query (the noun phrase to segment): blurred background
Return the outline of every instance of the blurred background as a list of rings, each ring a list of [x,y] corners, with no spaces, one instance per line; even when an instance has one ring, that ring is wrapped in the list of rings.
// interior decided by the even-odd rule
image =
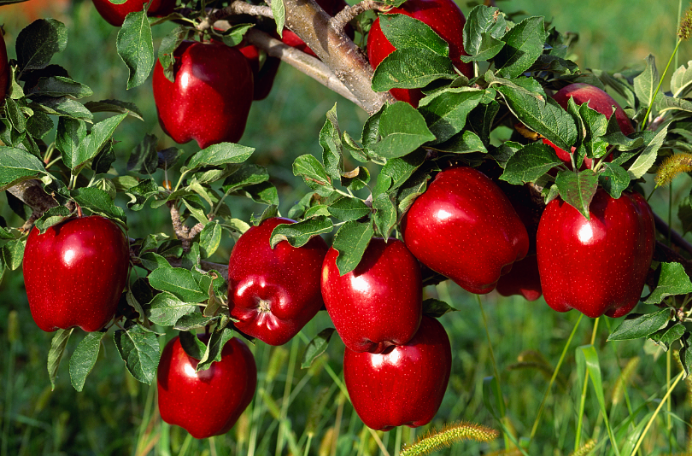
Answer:
[[[327,353],[308,371],[297,367],[307,341],[331,323],[324,311],[303,330],[304,338],[296,338],[284,347],[270,348],[260,342],[252,348],[258,363],[259,383],[255,400],[231,432],[208,441],[192,441],[184,430],[161,423],[156,413],[155,388],[138,383],[129,375],[108,337],[83,393],[76,393],[70,385],[67,357],[81,337],[72,337],[53,392],[45,369],[51,335],[41,332],[31,320],[20,270],[6,272],[0,285],[0,455],[126,455],[231,454],[242,455],[295,454],[337,455],[380,454],[375,438],[367,431],[330,376],[341,372],[343,345],[335,336]],[[542,301],[528,302],[519,297],[501,298],[493,293],[478,299],[450,282],[425,289],[426,297],[439,297],[461,311],[440,318],[451,338],[454,357],[453,373],[442,407],[431,425],[417,430],[402,429],[377,434],[391,455],[431,427],[464,420],[500,428],[483,401],[483,378],[493,375],[492,356],[496,359],[507,407],[508,425],[519,436],[528,436],[551,373],[578,318],[578,313],[557,314]],[[52,60],[68,69],[72,78],[93,88],[93,100],[114,98],[136,103],[146,121],[126,120],[116,133],[117,170],[123,174],[131,150],[149,132],[158,136],[160,149],[175,146],[158,125],[150,81],[133,90],[126,91],[127,69],[115,52],[116,31],[97,14],[90,0],[32,0],[15,5],[0,7],[0,19],[11,59],[15,57],[14,42],[21,29],[37,18],[53,17],[68,25],[68,48]],[[580,34],[573,54],[580,67],[614,70],[643,68],[646,56],[653,53],[661,73],[676,42],[679,1],[603,0],[508,0],[497,3],[507,13],[544,16],[560,31]],[[283,214],[307,189],[291,174],[292,159],[304,153],[322,154],[317,138],[327,110],[337,103],[340,127],[358,139],[366,113],[284,63],[268,98],[253,104],[242,144],[258,149],[252,159],[268,168],[280,193]],[[603,319],[596,339],[611,417],[622,423],[631,413],[652,410],[655,397],[662,397],[666,380],[666,356],[643,342],[604,343],[616,321]],[[559,455],[571,452],[580,391],[575,391],[574,347],[589,343],[594,322],[585,318],[580,324],[537,431],[531,454]],[[690,413],[682,387],[673,394],[673,409],[649,432],[651,442],[642,455],[683,453]],[[131,238],[154,232],[172,233],[168,212],[162,209],[127,213]],[[668,190],[681,199],[690,187],[688,176],[677,179],[674,186],[657,192],[652,201],[657,212],[667,219]],[[501,439],[489,444],[463,442],[439,454],[462,455],[487,454],[502,448]],[[584,435],[603,440],[605,433],[593,394],[588,401]],[[230,203],[235,215],[245,218],[261,208],[240,198]],[[0,197],[0,214],[14,227],[23,223],[9,208],[4,192]],[[226,238],[212,260],[227,263],[233,242]],[[679,66],[692,58],[692,43],[682,44],[678,59]],[[173,25],[165,24],[154,28],[156,46]],[[179,146],[189,152],[197,149],[193,143]],[[629,385],[626,402],[622,393],[622,384]],[[472,7],[460,2],[461,9],[467,13]],[[160,170],[154,177],[163,182]]]

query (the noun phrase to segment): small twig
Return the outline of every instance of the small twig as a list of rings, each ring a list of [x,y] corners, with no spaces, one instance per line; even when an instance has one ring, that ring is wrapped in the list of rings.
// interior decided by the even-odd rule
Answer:
[[[392,8],[373,0],[365,0],[355,5],[346,7],[339,12],[331,19],[329,21],[330,26],[336,30],[341,31],[345,28],[348,23],[364,12],[370,10],[384,11]]]
[[[166,204],[169,206],[171,217],[172,223],[176,236],[181,240],[188,237],[189,229],[182,224],[180,213],[175,203],[171,201]]]
[[[189,230],[188,239],[191,241],[203,230],[204,226],[202,223],[197,223],[199,224],[194,225],[190,231]]]
[[[212,10],[210,14],[196,27],[198,31],[203,31],[212,28],[215,23],[229,16],[246,14],[247,15],[271,18],[273,19],[273,14],[269,6],[255,5],[241,1],[236,1],[226,7],[221,9]]]

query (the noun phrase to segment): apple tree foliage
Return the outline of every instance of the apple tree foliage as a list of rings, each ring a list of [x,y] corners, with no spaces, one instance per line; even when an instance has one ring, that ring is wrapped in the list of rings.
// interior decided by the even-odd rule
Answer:
[[[302,155],[295,158],[291,172],[305,181],[304,196],[284,214],[299,223],[279,226],[272,233],[271,245],[287,239],[294,247],[304,245],[312,236],[332,234],[342,275],[356,268],[372,236],[396,236],[402,216],[426,187],[432,174],[452,164],[495,163],[501,170],[500,179],[515,186],[529,186],[544,204],[559,197],[588,217],[589,203],[600,185],[615,199],[630,186],[637,186],[656,173],[661,186],[689,167],[692,137],[692,65],[675,69],[668,91],[659,90],[661,77],[652,56],[643,71],[620,73],[580,69],[568,59],[570,39],[536,16],[517,21],[494,7],[480,5],[469,12],[462,37],[467,55],[461,59],[474,64],[475,76],[470,79],[456,71],[449,58],[449,45],[423,22],[398,14],[383,20],[383,32],[397,49],[378,66],[372,78],[372,91],[384,92],[394,88],[422,88],[426,95],[417,109],[402,101],[383,105],[366,120],[358,139],[340,129],[336,106],[328,111],[317,140],[323,149],[321,157]],[[0,191],[36,179],[55,202],[33,222],[42,231],[81,210],[111,218],[126,228],[128,211],[173,209],[191,228],[183,229],[189,240],[158,233],[131,240],[131,263],[141,272],[123,294],[113,340],[129,371],[141,382],[152,383],[160,354],[157,331],[162,328],[180,331],[185,349],[200,359],[199,370],[220,359],[221,348],[232,335],[223,265],[213,265],[206,259],[216,251],[223,236],[239,237],[250,225],[277,214],[280,196],[267,170],[256,163],[252,144],[219,143],[187,155],[176,148],[156,150],[157,138],[147,134],[131,152],[117,150],[118,125],[144,119],[132,100],[81,101],[95,91],[68,76],[70,70],[51,63],[52,57],[67,47],[66,25],[50,18],[31,23],[16,38],[10,90],[0,114]],[[686,371],[692,369],[691,333],[686,326],[692,284],[688,276],[692,263],[682,255],[661,247],[657,251],[658,272],[650,283],[653,292],[643,300],[645,315],[631,315],[610,335],[610,340],[649,338],[667,349],[679,340]],[[174,48],[202,22],[204,2],[182,1],[176,12],[162,19],[147,18],[145,11],[129,14],[114,44],[129,72],[128,89],[147,82],[156,59],[170,72]],[[628,115],[638,128],[635,134],[623,136],[615,120],[573,101],[563,110],[549,94],[572,82],[583,82],[618,93],[626,102]],[[95,362],[105,331],[85,335],[68,362],[73,385],[80,391]],[[0,220],[0,275],[20,267],[27,233]],[[238,45],[251,27],[266,27],[266,23],[233,22],[225,33],[209,28],[204,33],[232,46]],[[49,374],[53,380],[72,329],[56,332],[49,355]],[[250,220],[235,219],[230,207],[234,198],[249,198],[256,203],[257,216]],[[323,352],[334,330],[324,330],[307,346],[303,366]],[[156,53],[150,28],[167,20],[180,24],[163,41]],[[677,209],[686,232],[692,229],[692,193]],[[576,147],[571,168],[561,161],[543,138],[566,150]],[[282,0],[270,2],[278,32],[283,29],[285,10]],[[26,220],[33,211],[8,192],[11,207]],[[430,300],[426,312],[437,317],[451,309],[442,302]],[[207,327],[212,333],[208,344],[200,347],[190,334]],[[159,168],[179,178],[171,184],[156,181],[151,176]],[[126,154],[128,174],[117,175],[111,165]],[[367,30],[372,19],[358,18],[357,30]],[[595,160],[593,169],[578,170],[586,157]],[[118,194],[126,196],[126,209],[113,203]],[[502,141],[501,129],[513,131],[511,138]],[[359,165],[347,169],[344,158]],[[96,113],[110,114],[96,122]],[[428,283],[445,279],[433,276]],[[612,152],[612,161],[602,160]]]

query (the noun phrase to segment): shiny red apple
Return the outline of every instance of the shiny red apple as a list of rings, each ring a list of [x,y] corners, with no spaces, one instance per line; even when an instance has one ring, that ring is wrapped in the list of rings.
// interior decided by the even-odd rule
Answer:
[[[509,272],[515,262],[525,257],[529,247],[529,238],[525,227],[508,199],[496,184],[484,174],[470,167],[453,167],[438,173],[423,194],[417,198],[402,220],[402,234],[407,247],[416,258],[433,270],[451,279],[463,288],[473,293],[481,294],[488,293],[494,289],[501,275]]]
[[[185,143],[194,139],[202,149],[221,142],[237,142],[242,137],[252,101],[254,89],[252,71],[247,60],[239,50],[217,42],[202,42],[184,41],[175,51],[174,82],[169,81],[164,74],[163,68],[157,59],[153,76],[153,93],[160,123],[164,131],[174,140],[179,143]]]
[[[419,20],[428,25],[449,44],[449,56],[455,67],[468,77],[473,77],[473,65],[461,61],[460,56],[465,54],[463,44],[463,29],[466,22],[465,17],[457,5],[453,0],[408,0],[401,7],[389,9],[386,14],[403,14]],[[374,69],[388,56],[395,50],[394,46],[389,42],[382,31],[379,18],[374,21],[368,35],[367,44],[368,58]],[[391,89],[391,94],[398,100],[407,102],[416,107],[423,95],[419,89]]]
[[[253,74],[254,84],[253,100],[257,101],[265,99],[271,91],[281,60],[275,57],[266,56],[262,63],[259,50],[253,45],[247,45],[239,48],[240,52],[244,55],[250,65]]]
[[[338,252],[332,247],[324,259],[321,282],[322,294],[326,308],[339,335],[346,346],[351,350],[358,352],[381,352],[391,345],[405,344],[413,337],[418,329],[422,314],[422,283],[420,265],[402,242],[392,238],[386,242],[380,238],[372,238],[358,266],[353,271],[341,276],[336,264]]]
[[[639,301],[652,260],[655,244],[655,234],[653,213],[643,197],[636,193],[623,193],[619,199],[613,199],[604,189],[599,189],[593,199],[589,208],[590,216],[589,221],[573,207],[558,198],[548,204],[541,218],[537,236],[537,260],[545,301],[555,310],[564,312],[573,308],[592,318],[601,316],[620,317],[630,312]]]
[[[271,345],[282,345],[292,338],[317,314],[323,304],[320,286],[321,267],[328,248],[322,237],[314,237],[306,244],[299,248],[292,247],[287,241],[281,241],[272,249],[269,242],[273,229],[280,224],[293,224],[292,220],[280,218],[272,218],[264,221],[258,226],[252,227],[241,236],[235,244],[230,256],[228,277],[229,297],[228,303],[231,316],[240,321],[234,324],[240,331]]]
[[[223,348],[221,361],[214,362],[208,370],[195,372],[199,360],[187,355],[177,336],[167,344],[162,353],[157,373],[158,406],[161,417],[165,422],[182,427],[194,437],[200,439],[223,434],[229,431],[252,400],[256,389],[257,373],[254,357],[244,342],[237,338],[230,339]],[[206,341],[205,335],[199,338]]]
[[[567,110],[569,99],[572,98],[577,105],[581,105],[586,102],[590,108],[604,115],[609,119],[614,113],[620,129],[624,135],[629,135],[635,132],[634,128],[631,121],[622,108],[610,95],[598,87],[584,83],[573,83],[563,88],[553,95],[553,97],[563,109]],[[571,164],[571,158],[570,153],[560,148],[547,139],[543,139],[543,142],[553,148],[560,159],[566,163]],[[593,168],[593,159],[586,157],[581,169]],[[576,150],[572,147],[571,154]]]
[[[499,294],[503,296],[520,295],[524,297],[527,301],[534,301],[541,297],[542,291],[537,262],[537,258],[535,254],[531,254],[521,260],[516,262],[508,273],[500,277],[496,289]]]
[[[127,0],[120,4],[116,4],[112,3],[108,0],[93,0],[94,5],[101,16],[109,23],[115,26],[120,27],[129,13],[142,11],[144,7],[151,0]],[[148,16],[157,17],[162,17],[171,13],[175,6],[176,0],[152,0],[147,13]]]
[[[49,228],[41,235],[35,227],[28,236],[23,261],[24,282],[32,316],[39,328],[45,331],[54,331],[59,328],[65,329],[77,326],[88,332],[99,331],[115,316],[119,299],[127,281],[129,261],[129,250],[128,241],[119,227],[112,221],[99,216],[72,218]]]
[[[424,316],[417,334],[407,344],[390,347],[382,353],[356,352],[346,347],[343,366],[345,382],[353,407],[363,422],[372,429],[386,431],[398,426],[420,427],[430,422],[439,409],[446,390],[451,370],[452,359],[450,342],[444,327],[435,319]]]

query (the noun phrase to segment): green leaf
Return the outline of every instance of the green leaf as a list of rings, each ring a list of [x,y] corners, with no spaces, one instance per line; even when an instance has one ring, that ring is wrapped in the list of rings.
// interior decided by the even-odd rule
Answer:
[[[162,291],[167,291],[183,301],[191,303],[200,303],[208,298],[206,290],[201,290],[189,270],[181,268],[157,268],[148,277],[150,285],[155,289]]]
[[[516,78],[529,69],[543,52],[543,47],[546,37],[544,26],[544,19],[541,17],[529,17],[518,24],[506,33],[502,39],[506,44],[499,53],[495,56],[494,61],[497,71],[498,76],[509,78]]]
[[[464,130],[443,143],[434,146],[435,149],[445,152],[459,154],[475,153],[478,152],[489,153],[480,137],[475,133],[468,130]],[[502,165],[500,162],[497,163]]]
[[[269,205],[279,205],[278,192],[275,186],[269,182],[264,182],[259,184],[244,187],[245,194],[254,201],[257,202]]]
[[[557,156],[552,148],[539,141],[534,143],[527,145],[512,155],[506,163],[504,171],[500,178],[513,185],[521,185],[525,183],[534,182],[550,170],[563,163]]]
[[[465,127],[466,123],[467,117],[473,109],[477,107],[484,94],[482,90],[465,87],[456,89],[446,89],[432,96],[426,97],[421,101],[419,111],[425,119],[429,129],[436,138],[436,143],[441,143],[449,139],[458,133]]]
[[[222,38],[223,43],[230,47],[234,47],[241,44],[244,36],[250,28],[254,27],[255,24],[249,23],[242,23],[240,24],[236,24],[231,26],[229,30],[225,32]]]
[[[231,192],[235,190],[249,185],[253,185],[263,183],[269,180],[269,173],[264,167],[246,162],[235,172],[226,178],[222,186],[224,192]]]
[[[67,117],[59,117],[56,139],[56,147],[61,153],[62,161],[67,167],[72,168],[74,163],[77,159],[80,144],[83,142],[87,135],[87,131],[86,124],[83,120],[79,120]]]
[[[593,345],[584,346],[578,347],[576,351],[576,357],[578,368],[578,378],[585,379],[585,371],[591,380],[601,412],[604,416],[608,416],[606,408],[602,379],[602,374],[599,360],[598,353]]]
[[[397,49],[386,57],[376,68],[372,80],[372,89],[376,92],[388,91],[393,88],[421,88],[438,79],[446,79],[451,80],[456,78],[457,74],[451,61],[448,57],[441,56],[427,49],[420,49],[411,48],[407,49]]]
[[[687,66],[683,65],[676,69],[671,78],[670,85],[673,97],[678,98],[685,98],[688,93],[692,90],[692,61],[688,61]]]
[[[500,40],[506,32],[507,26],[504,14],[501,13],[498,8],[480,5],[473,8],[468,15],[467,19],[463,32],[463,42],[465,52],[472,56],[478,56],[478,60],[488,60],[497,54],[505,44]]]
[[[660,268],[660,273],[657,285],[651,294],[644,301],[645,304],[660,304],[666,297],[671,296],[684,295],[692,292],[692,283],[683,266],[679,263],[675,262],[669,263],[661,263]]]
[[[77,154],[72,156],[72,164],[67,166],[74,170],[78,169],[88,161],[96,157],[101,150],[111,138],[117,127],[128,114],[120,114],[108,118],[94,125],[90,133],[85,140],[81,141],[77,150]]]
[[[81,392],[85,384],[86,378],[93,368],[97,360],[100,349],[101,341],[106,333],[104,332],[92,332],[87,334],[77,346],[70,359],[69,366],[69,371],[72,384],[76,391]]]
[[[2,247],[2,257],[5,264],[7,266],[12,270],[16,270],[21,266],[23,258],[26,242],[26,237],[9,241]]]
[[[205,225],[200,235],[200,247],[204,252],[204,257],[210,257],[217,250],[220,245],[222,234],[222,228],[217,222],[213,222]]]
[[[619,199],[623,191],[626,190],[630,183],[630,176],[626,170],[620,166],[604,161],[603,166],[604,171],[598,175],[599,183],[610,195],[613,199]]]
[[[139,381],[146,384],[151,384],[154,380],[160,357],[160,348],[158,339],[155,333],[149,331],[138,325],[134,325],[126,330],[117,330],[113,336],[115,344],[121,357],[126,364],[128,371]]]
[[[388,159],[386,164],[382,168],[379,175],[388,176],[391,180],[390,190],[394,190],[400,188],[420,167],[425,162],[426,154],[424,150],[420,149],[403,157],[399,158]]]
[[[344,221],[350,221],[359,219],[370,214],[371,210],[361,199],[345,197],[336,201],[336,202],[329,206],[329,213],[338,219]]]
[[[138,211],[144,208],[145,205],[149,198],[158,194],[158,186],[153,178],[142,180],[138,185],[137,185],[128,189],[126,193],[131,199],[127,204],[128,208],[134,211]]]
[[[256,149],[249,147],[234,143],[219,143],[210,146],[194,154],[189,160],[185,167],[188,171],[197,169],[203,166],[220,166],[228,164],[245,162],[252,154]]]
[[[333,189],[331,181],[327,174],[323,165],[313,156],[309,154],[305,154],[296,158],[292,167],[294,176],[301,176],[310,189],[319,189],[320,187],[324,187],[328,189]]]
[[[633,314],[628,315],[622,322],[613,332],[608,338],[608,341],[631,340],[647,337],[652,334],[665,327],[670,319],[671,311],[668,309],[664,309],[657,312],[643,315]]]
[[[426,125],[424,117],[414,108],[406,102],[397,102],[388,106],[379,119],[379,130],[382,140],[375,145],[374,151],[380,156],[388,159],[402,157],[412,152],[425,143],[436,139]]]
[[[272,232],[270,239],[270,244],[272,249],[280,242],[286,240],[294,247],[301,247],[307,243],[313,236],[317,236],[321,234],[331,232],[333,228],[333,223],[330,218],[322,215],[293,224],[282,224],[275,227]]]
[[[180,344],[187,355],[197,360],[201,360],[207,348],[206,344],[200,340],[196,334],[186,331],[182,331],[179,335]]]
[[[35,111],[33,115],[27,121],[27,129],[29,133],[37,139],[41,139],[53,129],[54,125],[53,121],[48,115],[44,113],[39,111]]]
[[[7,117],[11,122],[12,126],[17,132],[22,133],[26,132],[26,118],[24,114],[21,110],[17,102],[10,98],[5,99],[5,110]]]
[[[430,298],[423,301],[423,315],[435,318],[439,318],[447,313],[459,311],[445,302],[434,298]]]
[[[67,97],[61,97],[57,98],[46,98],[42,99],[40,104],[36,103],[33,103],[29,106],[36,111],[44,112],[50,115],[63,116],[72,118],[85,120],[91,122],[93,115],[85,106],[79,102]]]
[[[203,371],[209,369],[214,361],[221,361],[222,355],[222,351],[226,343],[233,338],[233,329],[226,327],[219,331],[212,333],[205,352],[197,366],[195,371]]]
[[[387,39],[395,49],[423,49],[444,57],[449,56],[449,44],[435,32],[430,26],[419,20],[403,14],[383,14],[379,16],[381,29]]]
[[[672,343],[682,338],[686,331],[686,327],[680,323],[676,323],[671,326],[664,328],[654,333],[649,335],[649,339],[650,338],[664,349],[664,351],[668,351]]]
[[[651,167],[655,162],[659,151],[667,135],[668,129],[668,125],[667,125],[659,131],[637,158],[628,171],[631,176],[635,179],[641,178]]]
[[[343,169],[343,148],[341,140],[341,135],[337,118],[336,103],[333,108],[326,113],[327,119],[319,134],[319,142],[323,150],[322,159],[326,173],[331,177],[332,181],[340,182]]]
[[[84,106],[92,113],[104,112],[119,113],[123,113],[143,121],[143,115],[134,103],[117,100],[101,100],[99,101],[87,102]]]
[[[3,146],[0,146],[0,192],[23,181],[37,177],[46,172],[42,162],[38,158],[26,151],[21,149]]]
[[[278,0],[276,1],[272,1],[271,4],[272,15],[276,24],[276,31],[281,38],[285,24],[285,14],[286,16],[285,6],[282,0]]]
[[[121,28],[117,35],[116,46],[118,54],[129,69],[129,76],[127,84],[127,90],[141,85],[147,79],[154,65],[155,60],[153,42],[150,24],[147,15],[146,11],[136,11],[127,15]]]
[[[208,317],[204,316],[203,313],[195,312],[188,315],[181,317],[175,324],[174,329],[181,331],[187,331],[195,329],[199,329],[204,328],[214,322],[220,319],[222,316]]]
[[[660,77],[655,62],[655,57],[650,54],[646,59],[646,68],[641,74],[634,79],[634,90],[639,102],[641,106],[646,107],[652,102],[654,94],[659,83]]]
[[[544,136],[559,147],[565,150],[570,150],[572,145],[577,141],[577,130],[573,119],[566,111],[551,98],[514,86],[503,85],[496,88],[502,94],[512,112],[521,122],[534,131]]]
[[[197,307],[194,303],[190,303],[182,301],[172,294],[167,292],[163,292],[156,295],[149,303],[147,307],[147,316],[152,323],[164,326],[172,326],[182,317],[190,314],[195,311]]]
[[[579,211],[585,218],[589,219],[590,215],[589,208],[591,201],[597,190],[598,182],[598,176],[591,169],[587,169],[578,173],[571,171],[560,171],[557,176],[555,182],[558,188],[560,197],[567,203],[571,205]]]
[[[352,271],[358,266],[369,243],[374,234],[374,231],[371,223],[361,223],[354,221],[349,221],[340,227],[335,236],[332,247],[338,251],[336,264],[340,274],[342,276]]]
[[[81,83],[75,81],[67,77],[57,76],[52,77],[40,78],[36,87],[32,90],[32,94],[35,92],[42,96],[57,97],[70,96],[76,98],[81,98],[93,96],[93,91],[87,86]]]
[[[158,156],[156,148],[159,139],[154,135],[150,134],[146,134],[140,143],[135,147],[130,156],[127,163],[127,170],[142,174],[153,174],[156,170],[158,166]]]
[[[23,29],[18,35],[16,43],[17,58],[19,69],[22,71],[45,68],[49,63],[55,53],[61,52],[66,48],[67,42],[67,30],[64,24],[54,19],[39,19]]]
[[[375,225],[380,236],[387,240],[397,221],[397,212],[396,207],[392,199],[388,193],[379,193],[373,200],[373,208],[375,211],[373,218]]]
[[[325,352],[328,347],[329,342],[335,331],[335,328],[327,328],[319,332],[308,344],[303,355],[301,365],[301,369],[307,369],[313,364],[314,360]]]
[[[42,234],[49,228],[63,221],[67,217],[71,216],[71,212],[64,206],[57,206],[49,209],[35,222],[35,226],[39,231]]]
[[[102,215],[109,218],[117,219],[123,222],[125,221],[124,211],[120,207],[116,206],[110,196],[104,191],[93,187],[91,188],[79,188],[71,191],[70,194],[81,207],[90,211],[96,214]]]
[[[51,347],[48,354],[48,358],[47,367],[51,384],[51,390],[55,391],[55,381],[58,369],[70,336],[74,330],[74,328],[70,328],[69,330],[61,329],[57,330],[51,341]]]

